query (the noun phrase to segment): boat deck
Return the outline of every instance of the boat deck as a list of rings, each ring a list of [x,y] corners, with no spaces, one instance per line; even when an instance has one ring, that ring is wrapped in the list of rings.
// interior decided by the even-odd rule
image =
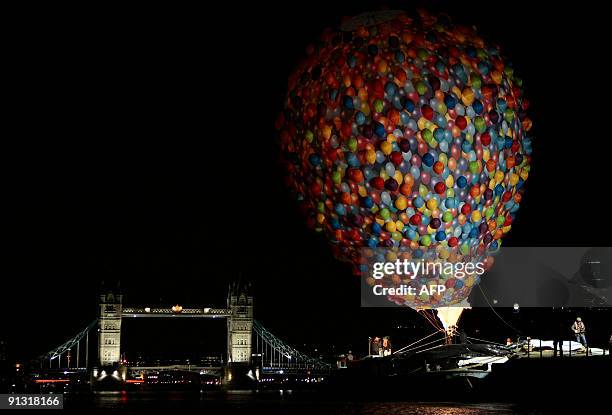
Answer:
[[[588,355],[586,351],[571,351],[571,355],[569,351],[563,351],[563,358],[576,358],[595,357],[599,357],[604,355],[610,357],[610,351],[603,349],[597,349],[593,348],[595,349],[590,349]],[[533,350],[529,352],[524,351],[520,351],[516,356],[521,359],[544,359],[555,358],[553,350],[546,349],[542,350]],[[561,358],[559,352],[557,352],[556,358]]]

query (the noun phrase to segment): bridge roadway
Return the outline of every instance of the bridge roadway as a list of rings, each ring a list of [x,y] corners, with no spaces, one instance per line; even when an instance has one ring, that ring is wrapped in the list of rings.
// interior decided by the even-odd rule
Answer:
[[[196,372],[204,374],[208,374],[217,375],[223,372],[223,367],[219,366],[204,366],[186,365],[182,365],[176,364],[178,365],[154,366],[127,366],[128,371],[137,372],[160,371],[175,371]]]
[[[165,366],[128,366],[127,369],[132,375],[139,374],[143,372],[170,371],[177,371],[192,372],[209,375],[216,376],[222,375],[223,371],[223,367],[203,367],[191,365],[169,365]],[[313,375],[313,372],[319,374],[328,374],[333,370],[316,370],[305,365],[300,365],[296,367],[289,366],[271,365],[260,367],[261,373],[271,375],[277,374],[286,375],[300,375],[309,377]]]
[[[147,317],[153,317],[157,318],[162,317],[180,317],[203,318],[208,318],[227,317],[231,316],[231,310],[226,308],[182,308],[178,310],[171,308],[160,308],[138,307],[124,307],[121,314],[122,318]]]

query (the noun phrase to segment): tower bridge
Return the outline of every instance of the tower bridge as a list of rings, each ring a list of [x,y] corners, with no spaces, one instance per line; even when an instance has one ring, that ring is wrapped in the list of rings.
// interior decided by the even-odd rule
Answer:
[[[123,296],[119,293],[109,292],[100,294],[99,307],[99,339],[98,358],[100,366],[110,366],[119,362],[121,354],[121,332],[122,320],[126,318],[225,318],[227,322],[227,363],[250,363],[252,352],[251,346],[253,321],[253,298],[249,291],[249,287],[234,285],[229,290],[226,308],[214,308],[210,307],[198,308],[183,308],[179,304],[169,308],[159,307],[137,307],[123,306]]]
[[[218,376],[226,382],[246,374],[255,382],[261,374],[292,374],[298,376],[313,376],[332,371],[332,366],[316,358],[307,355],[290,346],[267,330],[261,323],[254,319],[253,300],[249,285],[232,284],[229,290],[225,307],[197,307],[187,308],[177,305],[171,307],[157,306],[145,307],[124,305],[122,293],[112,290],[99,294],[98,317],[72,338],[37,359],[37,366],[44,371],[58,373],[86,372],[91,374],[92,384],[109,377],[119,382],[126,382],[131,377],[154,371],[185,371]],[[132,366],[121,359],[123,320],[132,318],[164,318],[173,319],[198,318],[225,319],[227,323],[227,335],[226,362],[224,366],[176,365],[161,365],[157,366],[141,365]],[[93,335],[97,337],[97,353],[94,359],[90,358],[90,339]]]

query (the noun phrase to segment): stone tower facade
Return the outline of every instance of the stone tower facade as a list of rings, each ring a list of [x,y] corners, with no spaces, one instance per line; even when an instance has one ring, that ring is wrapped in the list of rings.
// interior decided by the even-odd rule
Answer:
[[[115,292],[108,292],[100,295],[99,310],[99,343],[98,352],[99,364],[102,366],[110,366],[116,364],[120,361],[121,338],[122,304],[122,294]]]
[[[242,284],[236,283],[231,286],[228,293],[227,306],[231,313],[227,320],[227,334],[228,338],[227,345],[227,364],[248,364],[251,362],[252,348],[253,306],[253,299],[250,284]]]

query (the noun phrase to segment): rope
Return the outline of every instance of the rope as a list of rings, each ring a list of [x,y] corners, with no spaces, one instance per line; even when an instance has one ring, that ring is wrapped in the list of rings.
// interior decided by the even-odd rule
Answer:
[[[399,349],[392,353],[393,354],[399,353],[410,347],[415,345],[426,339],[439,333],[440,332],[436,331],[410,344]]]
[[[466,337],[469,339],[475,340],[481,342],[492,344],[503,346],[505,346],[504,344],[491,341],[489,341],[472,337]]]
[[[421,345],[415,347],[411,349],[409,349],[403,352],[404,353],[416,350],[422,347],[428,346],[429,345],[434,344],[438,342],[442,342],[446,339],[439,339],[428,343]],[[418,351],[420,352],[424,352],[423,351],[434,349],[432,348],[428,349]],[[438,347],[440,346],[435,346]]]
[[[431,316],[428,312],[428,310],[422,310],[421,313],[428,321],[434,328],[440,331],[444,331],[444,329],[438,322],[438,321],[437,317],[433,314],[433,310],[431,310]]]
[[[490,303],[485,293],[482,288],[482,284],[478,284],[478,287],[480,290],[487,303],[496,316],[506,325],[511,328],[514,332],[519,334],[522,335],[523,333],[505,321],[497,312]]]

